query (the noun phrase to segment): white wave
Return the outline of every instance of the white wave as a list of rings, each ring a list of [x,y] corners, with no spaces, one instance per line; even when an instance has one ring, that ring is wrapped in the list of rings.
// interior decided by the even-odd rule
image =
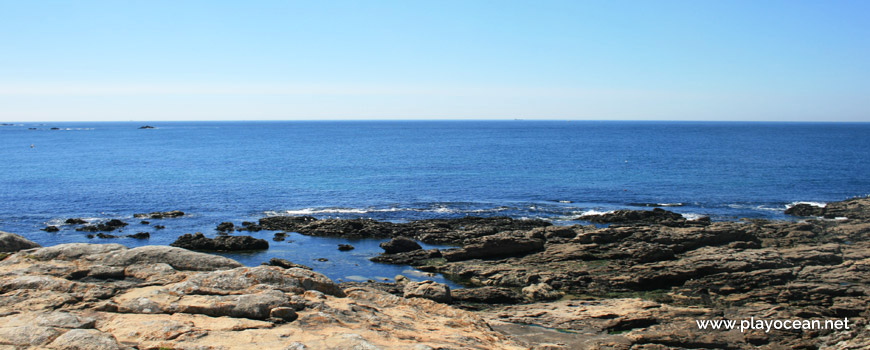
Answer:
[[[573,203],[572,201],[568,200],[560,200],[557,202],[562,203]]]
[[[361,214],[368,213],[370,210],[355,208],[302,208],[304,209],[292,210],[287,210],[278,212],[274,211],[267,211],[266,214],[270,216],[279,215],[305,215],[328,214]]]
[[[658,206],[665,207],[677,207],[682,206],[685,204],[678,202],[676,203],[657,203]]]
[[[685,219],[690,221],[692,220],[696,220],[706,216],[707,215],[703,215],[694,213],[681,213],[681,214]]]
[[[501,206],[503,207],[492,208],[490,209],[480,209],[470,210],[466,212],[475,213],[484,213],[495,212],[499,212],[512,209],[513,208]]]
[[[787,209],[799,204],[805,204],[817,207],[825,207],[827,203],[821,202],[801,201],[796,201],[798,202],[793,202],[787,205],[786,206]]]
[[[611,213],[615,212],[613,210],[609,211],[600,211],[593,209],[588,210],[579,212],[580,216],[593,215],[601,215]]]
[[[439,207],[431,211],[438,213],[452,213],[456,212],[456,210],[448,208],[449,207]]]

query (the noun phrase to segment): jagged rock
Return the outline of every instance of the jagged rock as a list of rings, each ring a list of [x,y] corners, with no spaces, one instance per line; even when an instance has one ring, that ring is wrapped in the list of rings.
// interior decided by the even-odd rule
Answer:
[[[226,232],[231,232],[235,230],[234,228],[234,224],[231,222],[221,222],[216,228],[217,231]]]
[[[269,246],[267,241],[262,239],[257,239],[250,236],[219,236],[213,239],[205,237],[201,232],[194,234],[186,234],[179,237],[171,246],[195,250],[208,251],[237,251],[260,250],[268,249]]]
[[[22,250],[41,247],[40,245],[25,238],[16,234],[0,231],[0,252],[16,252]]]
[[[115,238],[118,238],[118,236],[109,234],[99,233],[95,236],[98,238],[105,239]]]
[[[415,297],[428,299],[442,303],[449,303],[452,301],[450,289],[447,285],[428,280],[421,282],[410,282],[406,283],[403,289],[405,298],[410,298]]]
[[[804,217],[813,216],[825,216],[825,208],[810,204],[804,203],[799,203],[790,207],[785,210],[785,214],[789,215],[800,216],[806,216]]]
[[[649,224],[660,224],[670,226],[678,226],[685,225],[687,221],[682,215],[659,208],[655,208],[651,211],[635,210],[618,210],[611,212],[602,214],[586,215],[581,216],[576,220],[588,221],[598,223]]]
[[[264,229],[264,227],[258,224],[251,222],[245,221],[243,222],[242,223],[242,227],[237,227],[237,230],[242,231],[258,232]]]
[[[274,216],[259,219],[259,225],[268,230],[280,230],[294,232],[300,227],[301,227],[308,223],[316,221],[318,220],[316,218],[309,216]]]
[[[273,230],[281,230],[316,236],[338,236],[352,238],[372,238],[411,237],[426,243],[439,244],[447,243],[460,244],[469,239],[490,235],[500,232],[514,230],[524,230],[552,225],[544,220],[520,220],[504,217],[493,217],[489,218],[469,217],[454,219],[437,219],[421,220],[404,223],[381,222],[369,219],[327,219],[321,220],[308,216],[291,217],[287,216],[274,216],[260,219],[260,224],[263,228]]]
[[[56,226],[48,226],[46,227],[40,230],[42,230],[48,232],[58,232],[59,230],[60,229]]]
[[[457,289],[451,291],[451,296],[454,301],[491,304],[515,304],[523,301],[523,296],[514,290],[507,288],[488,286],[484,286],[486,287]]]
[[[418,249],[413,251],[391,254],[384,253],[370,259],[373,262],[393,264],[404,265],[410,265],[417,266],[424,265],[432,259],[442,258],[442,254],[440,250],[436,249],[426,250]]]
[[[417,242],[411,239],[404,237],[396,237],[389,241],[380,243],[380,247],[385,250],[385,253],[390,254],[400,253],[413,251],[418,250],[423,248]]]
[[[88,222],[83,219],[79,218],[69,218],[65,220],[65,224],[87,224]]]
[[[545,283],[539,283],[532,285],[528,286],[522,289],[522,293],[525,298],[530,301],[542,301],[555,300],[561,298],[563,294],[555,290],[549,285]]]
[[[87,225],[74,229],[77,231],[91,232],[95,232],[99,231],[98,227],[93,225]]]
[[[175,218],[180,217],[185,215],[185,213],[179,210],[172,210],[174,211],[158,212],[144,213],[140,213],[134,214],[134,218],[149,218],[154,219]]]
[[[355,249],[352,245],[346,244],[339,244],[338,246],[338,250],[341,251],[349,251]]]

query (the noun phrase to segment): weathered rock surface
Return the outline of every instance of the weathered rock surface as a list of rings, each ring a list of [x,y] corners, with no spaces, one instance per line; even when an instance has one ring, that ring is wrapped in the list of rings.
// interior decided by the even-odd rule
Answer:
[[[864,219],[870,207],[870,199],[862,198],[827,204],[823,216],[848,219],[789,222],[750,220],[739,222],[684,222],[667,213],[647,214],[656,216],[648,222],[625,222],[602,229],[588,226],[544,227],[493,234],[465,240],[464,248],[380,255],[372,261],[413,265],[425,271],[440,272],[473,286],[511,291],[522,290],[526,300],[534,300],[533,304],[491,308],[469,305],[469,309],[482,310],[495,329],[503,330],[531,347],[571,349],[685,349],[708,348],[746,349],[765,348],[859,348],[870,341],[866,326],[870,311],[866,303],[870,298],[870,259],[870,220]],[[824,330],[797,332],[751,332],[698,330],[695,319],[747,319],[751,317],[770,319],[849,319],[858,328],[838,331]],[[489,249],[479,242],[505,240],[505,236],[540,240],[537,250],[505,252],[502,256],[486,254],[506,245],[492,244]],[[454,303],[475,303],[469,288],[452,291]],[[463,254],[478,243],[481,255],[455,258],[453,254]],[[593,312],[581,311],[580,306],[594,306]],[[528,323],[554,329],[528,328]]]
[[[475,259],[485,259],[516,256],[523,255],[533,252],[543,250],[544,246],[544,242],[542,239],[509,233],[502,233],[473,239],[467,244],[460,249],[442,251],[442,255],[448,261],[457,261]]]
[[[313,268],[307,266],[293,263],[288,260],[284,259],[276,258],[271,258],[268,263],[264,263],[265,265],[282,267],[283,268],[300,268],[310,270]]]
[[[268,249],[269,245],[267,241],[263,239],[259,239],[249,236],[219,236],[213,239],[205,236],[198,232],[194,234],[186,234],[179,237],[171,246],[194,250],[207,251],[239,251],[262,250]]]
[[[0,231],[0,252],[16,252],[22,250],[41,247],[40,245],[25,238],[21,236],[11,233]]]
[[[172,247],[144,247],[129,249],[119,245],[68,244],[15,253],[0,262],[0,349],[402,349],[523,349],[518,344],[490,328],[483,319],[469,312],[421,298],[404,298],[364,287],[343,289],[321,274],[306,269],[271,266],[244,267],[229,259]],[[422,289],[427,296],[440,287],[436,284]]]
[[[870,219],[870,201],[866,198],[857,198],[853,199],[829,203],[822,207],[816,205],[805,203],[799,203],[792,206],[785,211],[786,214],[805,217],[814,216],[822,217],[832,219],[841,218],[867,220]]]
[[[450,289],[447,285],[428,280],[421,282],[408,282],[403,289],[404,298],[410,298],[414,297],[427,299],[442,303],[450,303],[452,300]]]
[[[264,229],[296,232],[307,235],[320,236],[338,236],[352,238],[380,238],[405,237],[432,244],[461,244],[470,239],[494,234],[499,232],[521,230],[527,230],[538,227],[550,226],[550,223],[542,220],[520,220],[504,217],[481,218],[477,217],[467,217],[456,219],[436,219],[412,221],[407,223],[401,223],[381,222],[369,219],[327,219],[319,220],[310,216],[274,216],[260,219],[259,223]]]

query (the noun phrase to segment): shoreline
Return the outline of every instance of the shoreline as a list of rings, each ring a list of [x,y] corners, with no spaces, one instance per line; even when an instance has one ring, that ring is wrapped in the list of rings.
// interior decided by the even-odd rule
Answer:
[[[329,348],[334,341],[385,348],[456,346],[467,348],[626,349],[643,345],[673,348],[858,347],[870,345],[867,331],[870,257],[870,198],[858,198],[811,208],[799,207],[798,214],[848,219],[820,220],[810,217],[797,221],[747,220],[739,223],[681,219],[664,210],[616,212],[597,216],[610,226],[558,226],[493,218],[396,223],[340,219],[310,220],[265,218],[256,223],[266,229],[293,230],[312,235],[339,234],[343,237],[409,237],[414,241],[456,244],[460,247],[447,249],[397,248],[372,259],[380,263],[407,264],[427,272],[442,273],[471,287],[452,290],[438,283],[412,282],[398,276],[395,282],[333,282],[321,274],[296,267],[262,266],[245,268],[231,259],[164,246],[149,246],[129,249],[116,244],[66,244],[44,248],[30,248],[1,258],[0,265],[0,316],[7,326],[0,326],[0,343],[26,347],[57,346],[75,336],[116,344],[118,348],[182,348],[196,345],[234,347],[228,342],[245,333],[259,333],[264,347]],[[849,330],[749,332],[700,330],[693,322],[699,319],[752,319],[848,319],[854,327]],[[175,336],[159,337],[149,328],[135,332],[120,325],[133,320],[187,329]],[[79,327],[32,321],[58,318],[94,319]],[[415,317],[411,323],[397,321],[412,314],[431,314],[433,320],[446,316],[439,325]],[[228,318],[244,329],[235,331],[215,326]],[[12,336],[28,327],[38,335],[26,339]],[[372,333],[371,317],[379,318],[381,331]],[[444,337],[455,330],[467,335],[462,339]],[[350,336],[327,336],[338,328]],[[264,283],[243,282],[252,275]],[[410,329],[417,337],[401,338]]]

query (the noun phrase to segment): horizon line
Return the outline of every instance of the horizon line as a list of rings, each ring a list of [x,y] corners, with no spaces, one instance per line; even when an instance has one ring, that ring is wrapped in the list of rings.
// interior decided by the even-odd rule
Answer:
[[[489,121],[494,122],[526,121],[543,122],[680,122],[701,123],[705,122],[728,123],[853,123],[870,123],[870,121],[829,120],[825,121],[815,120],[692,120],[670,119],[547,119],[505,118],[484,118],[480,119],[468,118],[429,118],[397,119],[392,118],[382,119],[372,118],[374,119],[250,119],[216,119],[212,120],[204,119],[174,120],[47,120],[25,121],[6,121],[0,120],[0,124],[57,123],[178,123],[183,122],[187,123],[194,122],[384,122],[388,121],[403,122],[431,122],[435,121],[452,122],[485,122]]]

